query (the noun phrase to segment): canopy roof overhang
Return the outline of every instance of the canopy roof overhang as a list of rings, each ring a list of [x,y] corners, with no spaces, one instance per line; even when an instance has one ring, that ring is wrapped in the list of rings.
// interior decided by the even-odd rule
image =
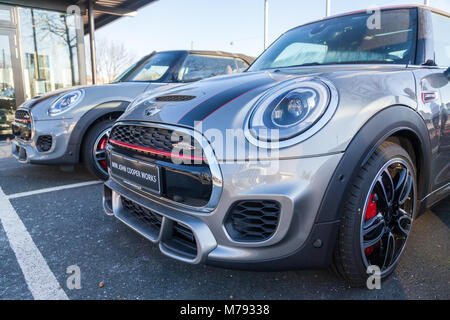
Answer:
[[[96,0],[94,3],[94,8],[95,28],[98,29],[124,16],[134,16],[139,9],[158,0]],[[0,0],[1,3],[26,7],[64,12],[66,12],[68,7],[72,5],[76,5],[80,7],[81,13],[83,17],[85,35],[89,32],[88,23],[88,16],[85,14],[89,4],[89,0],[54,0],[50,1],[46,0]]]

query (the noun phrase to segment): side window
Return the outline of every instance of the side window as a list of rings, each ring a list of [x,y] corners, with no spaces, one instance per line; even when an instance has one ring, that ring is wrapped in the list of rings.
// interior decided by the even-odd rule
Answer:
[[[237,72],[242,72],[248,68],[250,66],[247,63],[240,59],[235,59],[237,67]]]
[[[235,62],[233,58],[223,57],[219,57],[202,55],[198,55],[190,54],[186,59],[180,71],[179,76],[179,80],[188,82],[189,81],[194,81],[202,79],[219,75],[238,73],[238,69]]]
[[[450,66],[450,39],[448,35],[450,28],[450,18],[436,13],[432,13],[433,34],[434,38],[435,61],[438,66]]]

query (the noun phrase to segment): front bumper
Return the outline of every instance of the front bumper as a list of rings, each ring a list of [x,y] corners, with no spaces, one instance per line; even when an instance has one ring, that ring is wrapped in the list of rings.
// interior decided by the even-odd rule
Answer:
[[[209,212],[174,205],[132,189],[111,178],[105,183],[103,200],[106,213],[116,217],[139,233],[158,244],[162,253],[176,259],[190,263],[207,263],[219,266],[246,269],[289,269],[311,267],[324,267],[329,264],[336,237],[338,221],[333,221],[326,223],[316,223],[316,218],[325,191],[342,156],[342,153],[318,157],[272,161],[272,165],[277,162],[279,170],[274,173],[268,172],[266,166],[254,161],[219,164],[222,184],[221,194],[215,207]],[[227,213],[236,201],[257,199],[277,201],[281,207],[279,222],[275,232],[269,239],[258,242],[245,242],[232,240],[224,225]],[[151,233],[145,225],[133,218],[122,204],[122,199],[126,199],[163,217],[158,233]],[[189,257],[170,245],[174,222],[181,224],[190,230],[194,236],[197,248],[195,256]]]
[[[63,120],[46,120],[32,121],[31,126],[31,136],[29,140],[24,140],[17,136],[12,142],[12,153],[15,158],[21,162],[25,163],[40,164],[73,164],[78,162],[71,147],[68,143],[73,127],[73,121],[70,119],[65,119]],[[38,140],[43,138],[49,141],[50,148],[44,151],[38,147],[40,140]]]

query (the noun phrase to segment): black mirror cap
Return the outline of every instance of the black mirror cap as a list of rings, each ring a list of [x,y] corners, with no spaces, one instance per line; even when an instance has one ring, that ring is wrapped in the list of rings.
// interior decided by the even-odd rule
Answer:
[[[444,74],[449,81],[450,79],[450,66],[445,72],[444,70]]]

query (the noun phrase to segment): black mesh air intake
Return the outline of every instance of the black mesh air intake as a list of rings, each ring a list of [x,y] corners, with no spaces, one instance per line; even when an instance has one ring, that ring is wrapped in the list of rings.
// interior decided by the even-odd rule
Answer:
[[[52,136],[48,135],[41,135],[43,136],[39,136],[36,143],[37,148],[39,152],[46,152],[50,150],[52,146]]]
[[[133,215],[137,219],[146,224],[147,226],[153,233],[158,234],[162,224],[162,216],[151,211],[139,205],[132,201],[122,197],[121,199],[123,208],[127,210],[128,213]]]
[[[113,128],[109,138],[111,143],[114,145],[116,141],[122,143],[134,146],[146,148],[157,151],[155,152],[148,152],[146,153],[152,157],[167,159],[171,157],[159,154],[156,152],[161,151],[167,153],[178,151],[177,154],[180,150],[181,141],[183,146],[182,148],[187,150],[189,154],[201,154],[202,148],[198,142],[191,136],[183,133],[171,130],[154,127],[150,127],[133,125],[118,125]]]
[[[275,232],[278,225],[281,210],[279,202],[268,200],[246,200],[234,203],[227,215],[225,221],[225,227],[231,238],[236,241],[245,242],[257,242],[269,239]]]
[[[142,147],[150,148],[162,151],[171,152],[173,148],[173,144],[171,138],[173,132],[169,130],[151,127],[136,126],[130,125],[121,125],[114,127],[110,135],[110,140],[114,140],[125,143]]]
[[[18,120],[30,120],[31,118],[31,117],[28,111],[18,109],[15,113],[15,119]]]

